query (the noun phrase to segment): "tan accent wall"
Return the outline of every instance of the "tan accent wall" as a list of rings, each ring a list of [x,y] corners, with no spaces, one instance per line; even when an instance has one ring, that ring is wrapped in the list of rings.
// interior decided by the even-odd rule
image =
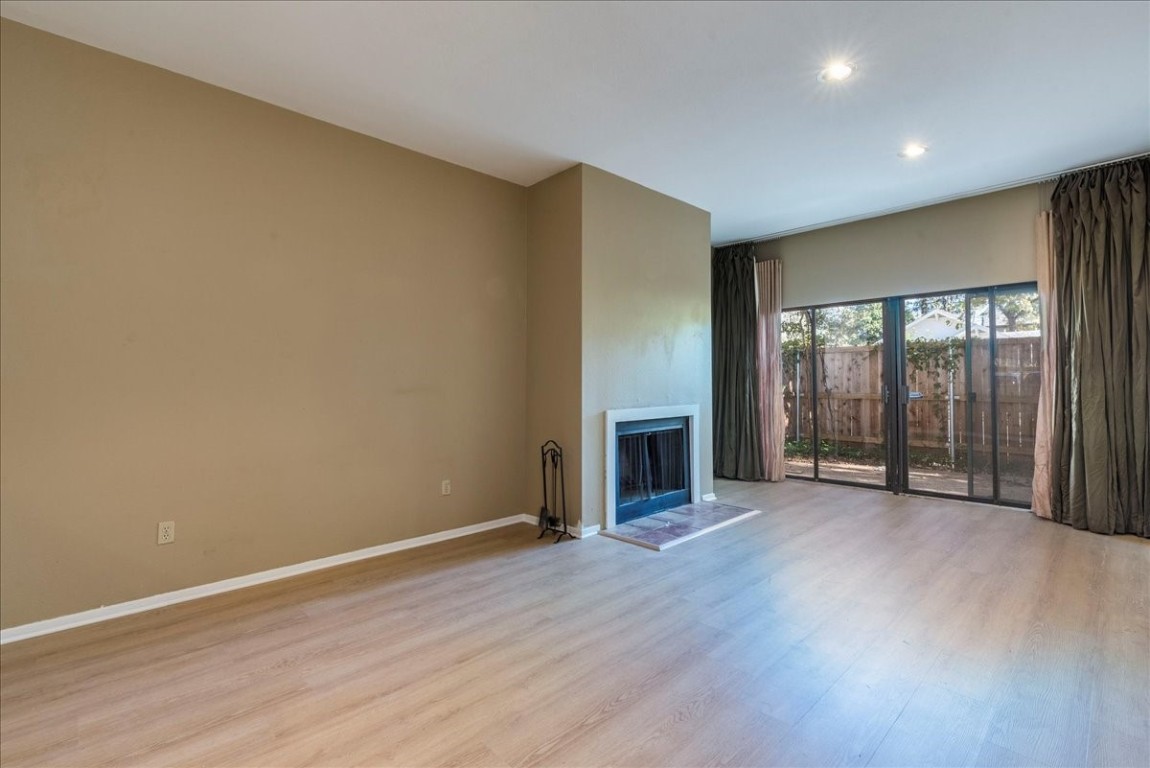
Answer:
[[[523,512],[526,481],[526,193],[525,189],[177,75],[5,21],[0,44],[0,219],[0,394],[2,401],[0,512],[0,625],[5,627]],[[175,520],[176,543],[156,546],[156,523]],[[453,480],[453,496],[439,496],[443,478]]]
[[[578,525],[581,506],[581,486],[579,481],[582,464],[581,400],[582,340],[582,190],[584,166],[575,166],[527,189],[528,382],[527,419],[527,509],[537,515],[543,502],[540,448],[546,440],[555,440],[563,449],[564,477],[569,525]],[[553,512],[559,514],[563,497],[558,494]]]
[[[699,404],[701,494],[713,493],[711,418],[711,350],[710,213],[591,166],[583,168],[583,224],[582,325],[583,329],[582,402],[583,438],[582,509],[584,526],[604,521],[604,410],[685,404]]]
[[[783,260],[783,301],[786,308],[1029,281],[1036,279],[1033,221],[1038,211],[1049,207],[1050,184],[1021,187],[759,243],[757,257]]]

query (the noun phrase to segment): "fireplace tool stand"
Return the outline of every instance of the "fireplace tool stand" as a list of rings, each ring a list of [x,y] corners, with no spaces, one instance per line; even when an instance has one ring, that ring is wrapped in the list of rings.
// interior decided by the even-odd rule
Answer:
[[[564,536],[574,539],[573,535],[568,531],[562,448],[552,439],[541,445],[541,465],[543,485],[543,503],[539,515],[539,526],[541,530],[538,539],[549,533],[557,533],[554,543],[558,543]],[[561,517],[557,516],[556,497],[557,489],[562,506]],[[557,527],[561,522],[562,528]]]

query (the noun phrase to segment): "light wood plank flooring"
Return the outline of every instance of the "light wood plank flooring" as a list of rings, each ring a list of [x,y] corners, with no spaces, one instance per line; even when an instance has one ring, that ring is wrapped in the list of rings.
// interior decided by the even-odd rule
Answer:
[[[1150,542],[1132,537],[1105,537],[1073,530],[1015,510],[789,481],[781,484],[719,483],[719,501],[763,509],[765,514],[661,553],[602,537],[555,545],[535,542],[533,527],[518,526],[5,647],[0,652],[0,756],[4,766],[41,765],[403,765],[688,766],[721,765],[1147,766],[1150,760]]]

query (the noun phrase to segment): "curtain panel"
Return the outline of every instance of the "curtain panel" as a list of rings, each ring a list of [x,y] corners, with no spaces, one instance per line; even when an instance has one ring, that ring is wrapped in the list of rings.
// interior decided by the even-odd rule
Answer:
[[[784,450],[785,422],[781,349],[782,279],[782,261],[768,260],[756,264],[758,305],[757,344],[758,384],[762,415],[761,439],[765,480],[780,481],[785,479],[785,454]]]
[[[1040,383],[1035,431],[1034,474],[1032,489],[1032,511],[1039,517],[1051,519],[1052,489],[1054,476],[1051,465],[1057,361],[1058,357],[1057,333],[1058,319],[1056,296],[1053,290],[1055,275],[1052,220],[1051,212],[1038,213],[1035,224],[1036,259],[1041,337],[1040,368]]]
[[[1149,158],[1143,158],[1066,175],[1060,179],[1052,196],[1052,227],[1055,268],[1053,291],[1057,315],[1054,341],[1056,345],[1050,464],[1051,518],[1077,527],[1107,534],[1132,533],[1150,538],[1150,455],[1147,442],[1150,431],[1150,396],[1147,355],[1150,338],[1150,256],[1147,251]]]
[[[761,430],[762,417],[756,360],[757,336],[757,321],[754,246],[751,242],[715,249],[712,258],[713,398],[713,441],[714,475],[725,478],[756,481],[764,478]]]

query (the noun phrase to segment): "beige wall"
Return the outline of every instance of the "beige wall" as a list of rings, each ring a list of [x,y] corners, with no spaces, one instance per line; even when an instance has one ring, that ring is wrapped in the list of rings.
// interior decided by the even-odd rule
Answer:
[[[2,27],[0,310],[2,401],[0,528],[3,627],[523,512],[526,415],[526,192],[522,188],[160,70],[4,21]],[[175,520],[178,540],[168,547],[155,545],[157,521]],[[439,496],[440,479],[451,478],[455,494]]]
[[[782,258],[784,306],[793,307],[1036,280],[1034,249],[1034,218],[1041,209],[1049,207],[1050,185],[1032,185],[758,243],[758,258]]]
[[[700,405],[700,439],[701,493],[713,493],[711,427],[710,213],[590,166],[583,166],[583,263],[582,286],[583,366],[583,459],[582,496],[583,526],[598,524],[604,520],[604,410],[682,404]]]
[[[582,314],[582,200],[583,166],[576,166],[527,189],[528,398],[527,403],[527,509],[537,515],[542,501],[542,481],[540,469],[540,447],[546,440],[554,440],[563,448],[568,524],[577,525],[581,506],[580,476],[582,443],[581,422]],[[552,511],[558,514],[561,502]]]

